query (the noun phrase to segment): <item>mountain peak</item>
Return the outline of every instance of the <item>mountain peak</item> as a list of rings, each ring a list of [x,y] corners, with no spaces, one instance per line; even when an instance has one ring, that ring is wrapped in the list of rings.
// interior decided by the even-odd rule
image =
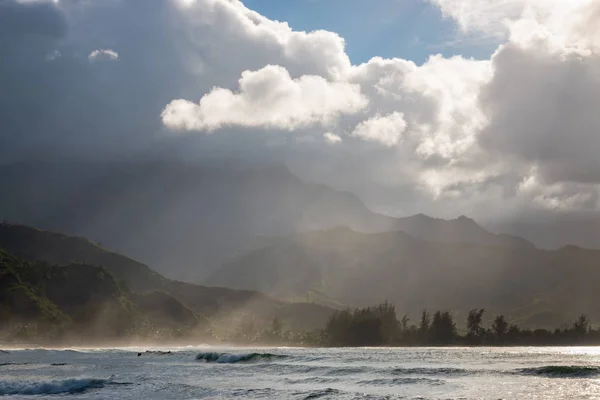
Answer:
[[[456,242],[477,243],[489,245],[527,247],[532,247],[532,244],[523,239],[506,235],[497,235],[488,231],[471,218],[461,214],[458,218],[448,220],[439,218],[435,218],[422,214],[418,214],[413,216],[405,218],[399,218],[396,225],[397,229],[404,231],[418,238],[430,241],[439,242]]]
[[[466,225],[471,225],[472,227],[476,227],[475,226],[483,230],[485,228],[483,228],[473,219],[464,215],[460,215],[459,217],[454,220],[455,221],[461,224]]]

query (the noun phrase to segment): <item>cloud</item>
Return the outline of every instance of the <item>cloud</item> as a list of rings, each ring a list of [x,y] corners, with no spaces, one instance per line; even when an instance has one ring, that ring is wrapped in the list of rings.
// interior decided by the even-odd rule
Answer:
[[[389,147],[396,145],[402,140],[402,134],[406,131],[407,124],[404,118],[404,114],[400,112],[395,112],[384,116],[376,115],[369,119],[358,124],[352,133],[352,136],[368,141],[377,142]]]
[[[205,155],[243,153],[244,157],[289,162],[301,176],[355,192],[376,208],[401,213],[424,212],[436,215],[468,214],[488,216],[534,207],[566,210],[595,207],[600,180],[599,133],[600,73],[600,3],[593,0],[429,0],[458,24],[463,35],[491,36],[499,45],[492,56],[481,59],[433,55],[421,66],[408,59],[375,57],[361,65],[351,65],[343,37],[323,30],[304,32],[256,13],[237,0],[190,0],[17,2],[0,0],[0,48],[4,57],[0,67],[0,104],[0,159],[12,161],[35,160],[44,157],[170,156],[197,159]],[[120,60],[107,69],[89,61]]]
[[[331,145],[337,144],[343,141],[343,139],[338,135],[328,132],[323,135],[323,136],[325,140],[328,144],[333,144]]]
[[[285,130],[291,130],[312,125],[328,126],[335,122],[336,118],[343,114],[355,114],[367,106],[368,100],[361,94],[359,85],[342,82],[328,82],[323,76],[305,75],[293,80],[285,67],[269,65],[257,71],[244,71],[239,81],[239,91],[235,93],[228,89],[216,88],[202,97],[198,105],[185,100],[175,100],[166,106],[162,114],[163,123],[170,128],[206,131],[210,132],[223,127],[234,126],[277,128]]]
[[[88,59],[93,62],[94,61],[103,59],[108,60],[116,60],[119,58],[119,54],[113,50],[109,49],[98,49],[93,51],[88,55]]]
[[[587,47],[599,45],[599,30],[596,17],[598,16],[600,7],[596,0],[497,0],[493,1],[483,0],[428,0],[433,4],[437,5],[445,16],[455,19],[462,31],[468,33],[478,32],[487,34],[501,40],[510,36],[512,42],[524,42],[536,38],[551,38],[564,46],[580,46]]]
[[[541,178],[549,182],[569,181],[584,183],[600,183],[600,161],[597,156],[600,151],[600,140],[598,136],[600,125],[600,115],[593,104],[600,104],[600,53],[582,57],[577,51],[556,54],[541,46],[536,53],[512,43],[503,48],[494,57],[495,74],[489,84],[482,88],[481,104],[490,122],[480,135],[480,142],[484,148],[505,157],[512,156],[536,166]]]

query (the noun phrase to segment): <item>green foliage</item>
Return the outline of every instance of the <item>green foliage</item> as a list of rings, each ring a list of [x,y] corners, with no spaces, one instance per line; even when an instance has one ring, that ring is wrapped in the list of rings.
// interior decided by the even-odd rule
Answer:
[[[482,321],[485,309],[474,309],[469,312],[467,319],[467,329],[468,331],[467,336],[467,340],[472,344],[479,344],[481,341],[485,333],[485,330],[482,326]]]
[[[445,345],[452,344],[455,340],[456,334],[456,326],[450,311],[436,311],[433,318],[429,331],[429,343],[437,345]]]
[[[508,330],[509,325],[504,316],[500,315],[495,318],[495,319],[492,325],[492,330],[496,337],[498,341],[502,342],[505,338]]]
[[[422,313],[419,326],[409,325],[409,316],[404,316],[400,322],[397,321],[394,308],[388,303],[384,303],[379,306],[344,310],[333,315],[324,330],[318,344],[332,346],[347,346],[440,345],[559,345],[596,344],[600,343],[600,330],[596,331],[590,328],[587,317],[583,315],[576,320],[570,329],[550,331],[544,329],[530,330],[523,330],[514,324],[510,325],[502,314],[497,316],[487,331],[483,325],[484,309],[472,309],[467,318],[467,333],[463,336],[459,336],[452,314],[448,311],[437,311],[431,316],[425,309]]]

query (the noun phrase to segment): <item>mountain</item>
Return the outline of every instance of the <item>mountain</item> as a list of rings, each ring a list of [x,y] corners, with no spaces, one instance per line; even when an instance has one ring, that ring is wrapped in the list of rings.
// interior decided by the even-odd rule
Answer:
[[[163,299],[152,304],[147,301],[155,296],[154,293],[138,294],[134,295],[122,289],[109,271],[102,267],[74,263],[60,266],[39,262],[27,262],[0,249],[0,316],[3,333],[22,339],[66,340],[108,341],[129,336],[134,332],[139,333],[141,325],[149,325],[153,330],[169,328],[194,328],[199,322],[194,313],[173,298],[168,304],[169,309],[159,306],[168,303]]]
[[[170,278],[199,283],[223,263],[246,250],[256,247],[257,238],[278,236],[345,225],[362,232],[403,231],[424,239],[445,242],[466,242],[531,247],[530,243],[517,238],[490,233],[466,217],[448,221],[420,215],[407,218],[393,218],[372,212],[353,194],[337,191],[326,186],[302,181],[283,166],[256,167],[237,164],[195,164],[170,161],[140,162],[114,162],[105,163],[65,162],[14,164],[0,166],[0,187],[4,188],[0,201],[0,218],[46,229],[89,238],[107,248],[133,257],[149,265]]]
[[[512,247],[516,247],[531,248],[535,246],[532,243],[519,237],[505,234],[494,234],[485,229],[472,219],[465,216],[461,216],[455,219],[447,220],[434,218],[421,214],[404,218],[398,218],[391,222],[386,229],[380,229],[380,231],[404,231],[415,237],[430,241],[450,243],[470,243]]]
[[[492,313],[505,313],[524,324],[551,326],[568,320],[581,313],[586,313],[596,321],[600,321],[600,295],[595,284],[600,278],[600,251],[569,247],[554,251],[539,250],[529,246],[507,246],[476,243],[444,243],[422,240],[404,232],[360,233],[344,226],[333,229],[292,235],[274,240],[264,248],[252,251],[224,265],[207,280],[206,284],[227,286],[232,288],[258,290],[278,296],[305,298],[317,293],[328,301],[352,305],[370,305],[386,300],[392,301],[402,311],[410,313],[414,317],[423,309],[450,309],[461,315],[473,308],[485,308]]]
[[[37,277],[47,276],[40,266],[52,264],[60,265],[46,268],[69,268],[68,276],[72,278],[56,285],[59,291],[62,286],[65,294],[81,291],[94,294],[97,289],[88,285],[84,270],[97,271],[105,270],[109,274],[114,290],[122,291],[137,308],[144,311],[145,318],[149,321],[160,321],[161,326],[183,326],[182,321],[189,320],[192,313],[202,319],[209,318],[214,322],[219,321],[224,322],[251,317],[259,324],[270,324],[274,317],[278,317],[285,326],[305,330],[321,328],[334,310],[315,304],[304,304],[281,301],[266,295],[253,291],[201,286],[167,279],[143,264],[116,253],[107,251],[86,239],[31,228],[26,226],[0,223],[0,248],[36,266]],[[70,305],[55,301],[50,295],[50,299],[61,311]],[[90,301],[74,300],[75,304],[89,304]],[[33,284],[48,287],[49,283],[44,281]],[[120,297],[116,291],[106,297]],[[1,285],[1,289],[6,290],[7,286]],[[18,271],[26,271],[22,268]]]

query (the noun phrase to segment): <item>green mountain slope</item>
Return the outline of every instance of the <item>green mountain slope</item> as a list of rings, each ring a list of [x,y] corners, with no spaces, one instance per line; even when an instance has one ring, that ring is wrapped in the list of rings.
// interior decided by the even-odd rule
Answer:
[[[0,227],[0,246],[21,258],[34,261],[58,264],[84,264],[104,267],[114,277],[119,287],[127,292],[129,297],[150,321],[160,321],[162,325],[170,326],[181,325],[181,319],[189,321],[192,313],[201,318],[210,318],[215,321],[228,321],[251,317],[259,324],[269,324],[274,317],[279,317],[285,325],[294,328],[311,329],[323,327],[333,310],[316,304],[304,304],[292,302],[284,302],[255,291],[202,286],[170,280],[153,271],[147,266],[119,254],[107,251],[85,239],[39,230],[24,226],[2,223]],[[82,278],[73,276],[73,283],[79,282]]]
[[[0,325],[5,334],[22,339],[103,341],[130,338],[145,334],[144,330],[153,332],[176,329],[191,329],[196,327],[199,321],[195,314],[177,300],[167,294],[156,292],[137,294],[124,290],[107,268],[83,264],[53,265],[43,262],[34,262],[24,261],[0,249]]]

